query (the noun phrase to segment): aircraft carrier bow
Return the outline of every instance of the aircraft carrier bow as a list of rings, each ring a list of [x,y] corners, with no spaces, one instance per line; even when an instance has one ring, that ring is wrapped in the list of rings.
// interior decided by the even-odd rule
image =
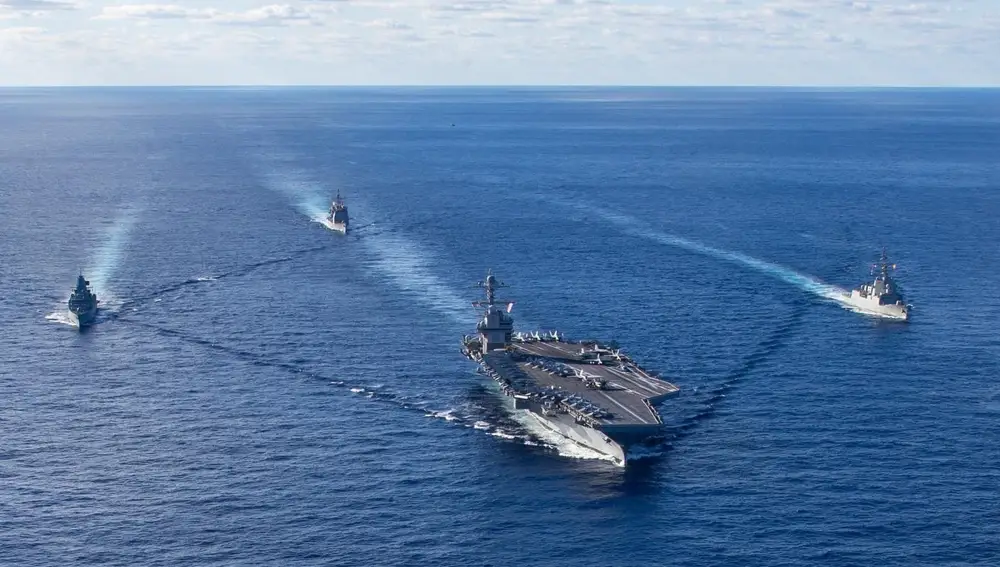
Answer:
[[[496,289],[506,286],[490,273],[479,285],[485,290],[486,300],[472,304],[482,310],[482,318],[477,326],[478,335],[463,337],[462,353],[480,364],[485,373],[497,382],[505,395],[512,399],[515,411],[525,411],[543,426],[578,444],[602,453],[621,466],[625,466],[637,447],[660,441],[663,435],[663,424],[655,405],[671,394],[678,391],[678,387],[646,371],[628,356],[595,341],[570,342],[556,333],[515,333],[509,312],[514,303],[495,299]]]

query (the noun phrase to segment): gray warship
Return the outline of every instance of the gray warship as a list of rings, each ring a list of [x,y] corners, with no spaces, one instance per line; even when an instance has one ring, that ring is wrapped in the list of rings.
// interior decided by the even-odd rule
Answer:
[[[76,321],[79,328],[83,328],[93,324],[96,319],[99,301],[97,297],[89,288],[90,282],[85,279],[83,275],[79,275],[77,280],[76,287],[71,296],[68,302],[68,307],[71,314]]]
[[[349,217],[347,207],[338,190],[337,198],[332,203],[328,214],[326,218],[329,228],[346,234],[349,226]]]
[[[524,411],[541,425],[575,443],[601,453],[623,468],[645,446],[662,441],[665,427],[655,406],[679,388],[645,370],[618,349],[614,349],[595,341],[569,341],[556,331],[527,333],[515,332],[510,311],[514,303],[495,299],[496,289],[506,286],[490,272],[478,285],[485,290],[486,300],[472,303],[483,313],[475,335],[462,337],[462,354],[481,365],[482,371],[498,383],[503,394],[511,400],[515,411]]]
[[[872,273],[874,280],[870,283],[864,283],[851,291],[851,304],[863,311],[883,317],[908,321],[910,317],[911,306],[907,304],[890,274],[891,270],[895,269],[895,265],[889,263],[886,251],[883,247],[879,263],[873,266]]]

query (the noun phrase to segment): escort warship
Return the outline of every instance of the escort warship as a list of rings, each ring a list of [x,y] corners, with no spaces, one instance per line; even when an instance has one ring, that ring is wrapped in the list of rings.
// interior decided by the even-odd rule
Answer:
[[[83,328],[93,324],[96,319],[99,301],[96,295],[89,288],[90,282],[85,279],[83,275],[79,275],[75,288],[68,302],[68,307],[72,316],[76,321],[79,328]]]
[[[569,341],[557,332],[528,334],[514,331],[513,319],[510,313],[514,303],[495,299],[496,289],[506,286],[490,272],[478,286],[485,290],[486,300],[472,303],[483,313],[475,336],[463,336],[462,353],[480,365],[481,370],[498,383],[503,394],[511,400],[515,411],[523,411],[542,426],[580,445],[601,453],[623,468],[645,446],[662,442],[665,427],[655,406],[679,388],[647,371],[618,349],[613,349],[596,341]]]
[[[346,234],[349,226],[349,217],[347,207],[339,192],[336,198],[332,203],[326,219],[329,227],[333,230]]]
[[[909,320],[911,306],[906,303],[889,272],[895,268],[895,264],[890,264],[884,247],[880,260],[872,269],[874,280],[870,283],[862,284],[851,292],[851,303],[862,310],[876,315],[905,321]]]

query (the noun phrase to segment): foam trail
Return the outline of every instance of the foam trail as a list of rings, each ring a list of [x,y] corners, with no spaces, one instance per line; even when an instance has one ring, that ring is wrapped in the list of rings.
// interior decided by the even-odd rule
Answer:
[[[699,242],[646,227],[638,220],[628,216],[608,211],[597,211],[596,213],[607,220],[624,228],[626,233],[742,266],[776,278],[797,287],[802,290],[822,298],[844,303],[849,300],[849,293],[842,288],[821,282],[817,279],[777,264],[758,259],[742,253],[730,251],[703,244]],[[588,209],[588,213],[594,214],[595,211]]]
[[[298,211],[315,222],[324,224],[326,213],[326,199],[318,186],[304,179],[300,175],[285,173],[277,173],[271,172],[263,175],[264,184],[269,188],[288,197]]]
[[[77,322],[72,317],[68,310],[60,310],[46,315],[45,319],[56,323],[74,327],[74,328],[78,326]]]
[[[102,302],[106,305],[113,300],[113,295],[110,289],[109,282],[121,264],[125,245],[128,241],[129,234],[138,220],[138,211],[128,210],[121,213],[108,231],[105,243],[98,248],[96,256],[93,260],[93,265],[86,268],[84,273],[92,285],[93,290],[101,297]]]
[[[860,314],[878,318],[896,319],[892,316],[869,310],[853,301],[849,291],[841,287],[824,283],[815,278],[795,271],[789,268],[765,261],[737,252],[720,249],[678,236],[657,231],[644,226],[636,219],[613,212],[603,211],[596,213],[614,223],[625,228],[627,233],[715,258],[747,267],[782,280],[818,297],[834,301],[844,308]]]
[[[363,246],[372,253],[374,268],[391,279],[398,287],[429,307],[447,316],[463,326],[471,326],[477,317],[470,306],[475,294],[463,297],[432,272],[434,258],[411,239],[405,238],[395,232],[368,233],[361,241]],[[522,320],[521,324],[523,328],[537,328]]]
[[[373,265],[380,272],[387,276],[400,288],[428,306],[448,316],[456,322],[464,325],[469,324],[472,319],[469,302],[460,296],[433,273],[430,267],[432,260],[429,254],[422,250],[410,240],[388,232],[369,235],[361,241],[364,247],[369,249],[373,255]]]
[[[374,268],[391,279],[397,286],[431,308],[464,325],[469,324],[472,319],[468,300],[460,296],[433,273],[431,266],[433,260],[428,253],[410,240],[387,231],[367,234],[361,242],[372,254]],[[331,228],[326,218],[326,202],[317,185],[309,181],[306,174],[293,172],[269,172],[262,176],[265,185],[273,190],[289,197],[300,212],[315,222]],[[375,223],[370,223],[360,228],[365,228]]]

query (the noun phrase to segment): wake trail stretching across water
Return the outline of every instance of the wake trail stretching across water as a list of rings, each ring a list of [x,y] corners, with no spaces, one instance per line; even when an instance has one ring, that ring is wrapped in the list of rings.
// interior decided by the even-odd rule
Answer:
[[[389,278],[399,289],[459,324],[470,327],[476,322],[476,315],[471,305],[472,301],[481,297],[470,283],[469,287],[472,292],[465,298],[435,273],[434,266],[438,264],[434,256],[412,239],[404,236],[393,230],[368,233],[361,241],[362,245],[371,252],[371,266],[377,271]],[[523,328],[537,328],[522,320],[519,325]]]
[[[133,319],[124,315],[119,320],[123,322],[151,330],[160,334],[225,354],[252,364],[276,369],[308,378],[323,381],[356,394],[362,394],[371,399],[392,404],[405,409],[426,413],[430,402],[418,400],[410,396],[385,390],[382,385],[350,384],[297,365],[274,359],[268,356],[227,345],[215,340],[204,338],[191,333]]]
[[[320,190],[320,186],[307,180],[301,175],[290,173],[267,172],[262,177],[265,186],[272,190],[288,197],[292,205],[301,213],[313,221],[322,224],[326,215],[327,198]]]
[[[290,262],[308,254],[328,249],[330,247],[325,245],[295,250],[282,257],[266,259],[241,266],[231,270],[212,275],[193,277],[153,290],[143,295],[134,296],[127,300],[123,301],[113,310],[104,309],[99,315],[97,323],[119,319],[122,311],[129,310],[134,312],[147,303],[158,299],[171,293],[188,287],[205,285],[222,280],[244,276],[264,267]],[[76,327],[68,311],[57,311],[46,316],[47,320]]]
[[[196,286],[247,275],[259,269],[266,267],[293,261],[308,254],[325,250],[330,246],[322,245],[295,250],[281,257],[267,259],[241,266],[218,274],[191,278],[163,287],[159,288],[144,295],[134,297],[122,303],[122,308],[130,308],[134,309],[150,301],[175,291],[191,286]]]
[[[364,237],[358,239],[371,254],[371,266],[405,293],[456,322],[465,325],[473,320],[470,308],[470,299],[463,298],[433,272],[434,257],[410,238],[402,236],[391,228],[365,232]],[[300,212],[315,222],[326,225],[326,196],[321,193],[319,185],[311,181],[304,171],[271,171],[261,176],[267,187],[288,197]],[[374,226],[374,221],[357,228],[353,232]]]
[[[548,445],[523,430],[500,413],[493,411],[473,400],[454,408],[443,410],[432,409],[432,401],[386,389],[385,384],[352,384],[297,365],[276,360],[268,356],[234,347],[186,332],[133,319],[123,316],[120,320],[172,338],[225,354],[254,365],[272,368],[310,379],[322,381],[337,388],[368,399],[420,414],[425,417],[437,420],[528,446],[537,446],[550,449],[559,449]]]
[[[373,255],[372,267],[386,276],[399,288],[434,309],[461,323],[468,323],[468,302],[451,290],[431,271],[432,257],[410,239],[397,235],[391,230],[367,232],[361,242]],[[300,212],[314,221],[325,225],[327,197],[322,194],[318,185],[310,181],[304,172],[272,171],[263,175],[264,184],[273,190],[289,197],[293,204]],[[355,229],[359,230],[373,226],[373,222]]]
[[[104,244],[98,250],[92,266],[87,267],[85,274],[92,283],[93,290],[102,299],[102,303],[107,304],[114,299],[109,283],[122,262],[124,249],[132,229],[138,220],[139,212],[134,210],[126,210],[120,214],[113,225],[108,231],[107,238]]]
[[[671,429],[675,440],[687,435],[702,422],[714,416],[718,406],[739,383],[782,348],[787,340],[801,324],[806,311],[806,305],[798,304],[786,320],[772,331],[770,335],[759,343],[754,351],[744,358],[740,364],[729,373],[716,385],[700,388],[698,394],[703,392],[708,396],[695,402],[701,406],[691,415],[681,421],[679,425]]]
[[[833,300],[843,304],[849,296],[848,292],[840,287],[824,283],[817,279],[780,265],[758,259],[748,255],[711,246],[686,238],[652,229],[637,219],[615,212],[587,209],[588,213],[597,215],[623,228],[627,234],[679,248],[751,269],[778,279],[823,299]],[[545,198],[561,206],[582,209],[580,205]]]
[[[433,257],[411,240],[390,232],[379,232],[367,236],[360,241],[372,254],[371,264],[376,270],[389,278],[396,286],[426,305],[447,316],[458,324],[468,324],[473,320],[469,301],[461,297],[432,271]]]

